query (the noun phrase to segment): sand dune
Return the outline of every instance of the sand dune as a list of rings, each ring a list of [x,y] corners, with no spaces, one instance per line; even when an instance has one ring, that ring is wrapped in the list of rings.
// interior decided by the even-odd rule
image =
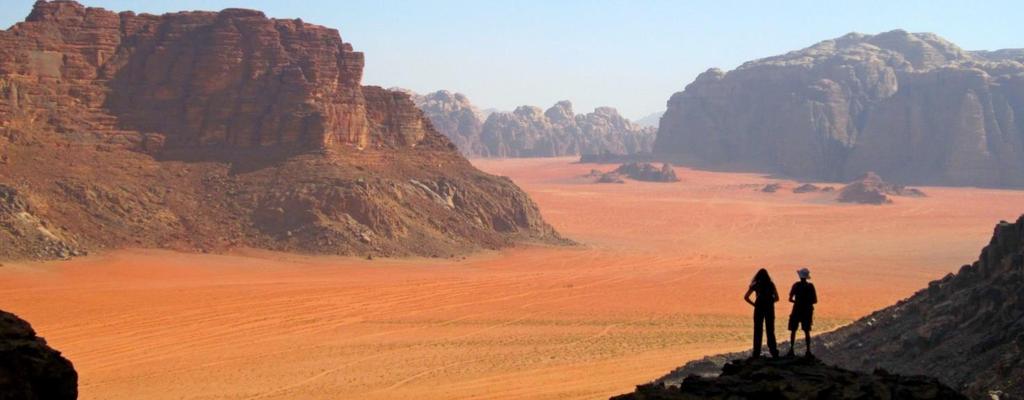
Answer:
[[[693,357],[747,346],[749,310],[740,298],[755,268],[766,265],[784,289],[798,266],[810,265],[821,297],[818,328],[827,329],[897,300],[976,257],[997,220],[1014,218],[1023,211],[1024,192],[959,188],[924,188],[929,198],[899,198],[889,207],[834,204],[828,194],[758,193],[757,186],[774,180],[755,174],[705,172],[679,168],[680,184],[632,182],[622,185],[596,185],[578,177],[596,165],[573,164],[569,159],[477,160],[482,169],[511,177],[534,197],[549,222],[582,245],[570,248],[526,247],[453,259],[366,260],[349,258],[311,257],[243,250],[227,255],[199,255],[135,249],[46,264],[6,264],[0,268],[0,307],[26,317],[48,341],[77,365],[83,399],[484,398],[596,398],[630,390],[634,384],[657,376]]]

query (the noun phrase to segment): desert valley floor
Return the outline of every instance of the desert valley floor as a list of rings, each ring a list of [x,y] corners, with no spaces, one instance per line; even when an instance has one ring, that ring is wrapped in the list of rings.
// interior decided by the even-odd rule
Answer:
[[[678,168],[680,183],[594,184],[582,176],[594,168],[610,171],[611,165],[576,164],[565,159],[476,160],[485,171],[510,177],[531,194],[550,223],[581,245],[562,248],[528,246],[449,259],[377,259],[314,257],[243,250],[227,255],[204,255],[133,249],[41,264],[7,263],[0,267],[0,307],[28,319],[46,340],[76,364],[83,399],[462,398],[598,398],[620,393],[701,355],[747,348],[750,308],[740,299],[756,267],[766,266],[784,292],[799,266],[810,265],[819,293],[817,330],[826,330],[889,304],[975,259],[998,220],[1015,218],[1023,211],[1024,191],[924,187],[927,198],[898,198],[889,206],[835,204],[832,194],[792,194],[793,181],[774,195],[758,191],[763,184],[780,181],[760,174],[712,172]],[[779,303],[780,327],[789,310]]]

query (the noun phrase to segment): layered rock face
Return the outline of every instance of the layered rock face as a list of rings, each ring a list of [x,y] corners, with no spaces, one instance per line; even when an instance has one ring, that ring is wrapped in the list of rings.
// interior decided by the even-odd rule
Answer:
[[[522,106],[510,113],[497,112],[490,115],[483,126],[481,135],[483,143],[492,157],[552,157],[572,155],[609,153],[616,154],[632,154],[649,152],[654,138],[654,130],[636,125],[619,115],[615,109],[608,107],[599,107],[591,113],[578,115],[574,114],[571,102],[561,101],[545,111],[533,106]]]
[[[737,165],[816,180],[848,180],[872,170],[898,183],[1024,187],[1024,127],[1019,116],[1024,112],[1024,65],[1016,50],[969,53],[933,34],[913,34],[898,30],[875,35],[851,34],[786,54],[745,63],[733,71],[709,70],[668,101],[668,109],[661,121],[655,147],[656,154],[706,166]]]
[[[364,58],[334,30],[297,21],[269,19],[258,11],[231,9],[220,12],[186,12],[160,15],[116,13],[67,1],[39,2],[25,21],[0,34],[0,222],[0,237],[15,243],[0,250],[0,257],[27,258],[57,257],[85,249],[136,246],[212,251],[241,246],[338,254],[419,255],[444,256],[480,248],[497,248],[518,240],[563,241],[542,219],[534,203],[509,180],[488,175],[472,167],[420,112],[406,94],[360,84]]]
[[[30,324],[13,314],[0,310],[0,400],[77,400],[78,388],[78,376],[71,363],[58,352],[47,345],[45,340],[37,336]]]
[[[963,395],[932,378],[921,376],[902,376],[890,374],[881,369],[870,374],[851,371],[827,365],[815,359],[799,358],[787,358],[779,360],[759,359],[737,360],[725,365],[718,377],[689,376],[677,386],[669,386],[659,383],[638,386],[634,393],[613,397],[614,400],[729,399],[937,399],[967,399]]]
[[[816,336],[813,352],[820,358],[849,369],[867,371],[882,368],[900,374],[922,374],[932,376],[975,399],[1011,399],[1024,398],[1024,276],[1024,215],[1015,222],[1000,222],[996,227],[991,241],[982,251],[977,261],[970,265],[964,265],[959,272],[930,283],[927,288],[896,304],[871,314],[835,331]],[[689,363],[658,380],[670,384],[678,383],[691,374],[704,375],[714,374],[730,359],[746,357],[749,352],[713,356]]]

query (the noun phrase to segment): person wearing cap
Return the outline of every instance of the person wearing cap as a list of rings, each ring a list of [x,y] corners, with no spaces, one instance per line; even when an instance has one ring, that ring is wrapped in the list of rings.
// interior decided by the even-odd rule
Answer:
[[[814,304],[817,304],[817,298],[816,291],[813,284],[807,281],[810,277],[810,271],[806,268],[802,268],[796,272],[800,280],[792,286],[789,296],[789,301],[794,304],[789,318],[788,327],[791,332],[790,343],[790,349],[786,356],[794,356],[795,340],[797,328],[802,328],[805,334],[806,344],[806,348],[805,357],[812,357],[810,332],[812,324]]]

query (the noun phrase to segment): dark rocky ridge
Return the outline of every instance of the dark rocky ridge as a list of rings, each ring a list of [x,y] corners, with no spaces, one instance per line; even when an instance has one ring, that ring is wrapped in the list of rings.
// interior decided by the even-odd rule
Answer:
[[[982,251],[977,261],[970,265],[964,265],[959,272],[930,283],[927,288],[896,304],[871,314],[835,331],[819,335],[814,344],[814,353],[822,359],[841,367],[859,371],[869,371],[879,367],[900,374],[920,374],[932,376],[975,399],[1024,399],[1024,272],[1024,215],[1015,222],[1000,222],[996,227],[991,241]],[[733,353],[709,357],[689,363],[659,380],[675,384],[690,374],[708,375],[716,373],[727,360],[746,356],[750,353]]]
[[[161,15],[117,13],[68,1],[39,2],[26,20],[0,33],[0,184],[6,194],[0,212],[0,238],[15,244],[0,251],[3,258],[49,258],[81,248],[159,247],[193,251],[217,251],[240,246],[312,253],[447,256],[476,249],[506,246],[522,240],[560,243],[564,241],[543,220],[533,201],[509,180],[475,170],[420,112],[406,94],[360,84],[364,59],[332,29],[293,20],[269,19],[258,11],[230,9],[219,12],[184,12]],[[52,234],[30,234],[37,225]]]
[[[0,310],[0,400],[75,400],[78,394],[78,376],[71,363],[58,352],[47,345],[45,340],[37,336],[30,324],[13,314]]]
[[[883,370],[877,370],[870,374],[850,371],[827,365],[817,359],[799,358],[767,359],[742,359],[733,361],[723,366],[721,375],[713,377],[690,376],[682,380],[678,386],[667,386],[662,383],[640,385],[634,393],[613,397],[614,400],[755,399],[956,399],[967,399],[963,395],[932,378],[921,376],[902,376],[889,374]]]
[[[668,101],[668,109],[661,122],[654,150],[659,156],[705,166],[741,166],[813,180],[846,181],[872,170],[898,183],[926,185],[966,185],[1000,187],[1024,187],[1024,81],[1024,65],[1018,49],[989,52],[967,52],[933,34],[895,31],[875,35],[851,34],[779,56],[750,61],[729,72],[711,68]]]

